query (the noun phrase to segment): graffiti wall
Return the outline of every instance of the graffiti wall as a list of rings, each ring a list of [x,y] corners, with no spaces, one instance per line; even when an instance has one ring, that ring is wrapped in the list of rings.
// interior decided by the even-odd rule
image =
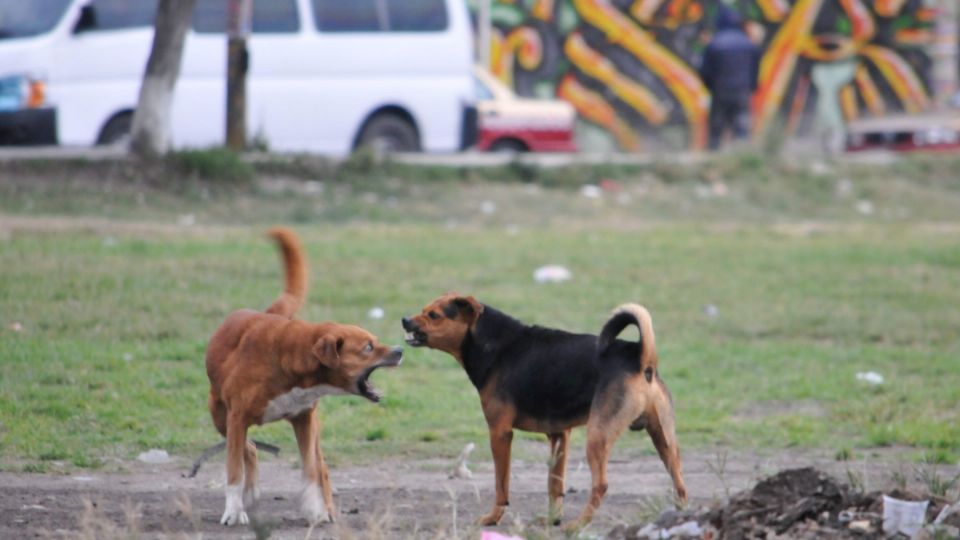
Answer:
[[[666,147],[703,148],[706,144],[710,94],[697,76],[701,54],[709,39],[720,0],[492,0],[491,70],[521,95],[563,98],[576,106],[585,136],[625,151]],[[826,90],[848,118],[898,111],[917,112],[929,107],[931,62],[926,47],[932,42],[936,10],[928,6],[929,0],[729,0],[745,19],[747,32],[763,48],[759,86],[754,98],[753,132],[760,138],[772,128],[802,135],[812,131],[818,98]],[[829,88],[819,83],[818,66],[845,66],[850,76]]]

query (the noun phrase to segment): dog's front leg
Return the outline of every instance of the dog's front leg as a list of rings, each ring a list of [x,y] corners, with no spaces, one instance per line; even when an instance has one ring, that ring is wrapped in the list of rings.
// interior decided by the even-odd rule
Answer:
[[[482,526],[497,525],[503,516],[509,503],[509,492],[510,458],[513,433],[511,426],[507,425],[503,427],[490,427],[490,443],[494,461],[495,473],[496,498],[493,508],[489,513],[478,520],[478,524]]]
[[[548,480],[549,511],[548,518],[553,525],[558,525],[562,519],[563,513],[564,482],[570,431],[569,429],[558,433],[553,433],[548,435],[551,451],[551,459]]]
[[[230,526],[237,523],[244,525],[249,524],[249,518],[244,509],[243,498],[244,458],[247,426],[242,417],[231,413],[227,420],[226,446],[227,456],[226,460],[227,480],[225,488],[225,510],[219,523]]]
[[[312,524],[325,521],[332,521],[333,512],[332,495],[330,491],[328,474],[319,449],[318,433],[320,428],[313,409],[290,420],[295,433],[302,460],[304,487],[301,497],[301,513],[306,520]]]

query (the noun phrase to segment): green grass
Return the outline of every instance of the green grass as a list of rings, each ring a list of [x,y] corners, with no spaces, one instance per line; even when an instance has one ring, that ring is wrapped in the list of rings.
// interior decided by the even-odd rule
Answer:
[[[671,198],[664,196],[661,207],[705,206],[695,220],[676,213],[658,221],[634,216],[617,204],[585,200],[572,190],[544,188],[533,196],[525,186],[473,180],[343,188],[341,209],[366,205],[370,188],[383,201],[391,192],[398,200],[380,216],[298,225],[311,263],[311,290],[302,318],[360,323],[391,345],[403,341],[398,320],[447,290],[465,291],[526,321],[580,331],[598,331],[610,309],[625,301],[642,301],[653,313],[663,374],[676,399],[679,435],[684,448],[816,448],[852,454],[862,447],[907,446],[944,460],[960,458],[960,241],[956,224],[929,225],[923,217],[924,201],[937,198],[930,192],[901,199],[912,219],[849,215],[806,225],[784,224],[773,200],[791,201],[790,195],[773,189],[758,202],[702,201],[682,190],[685,179]],[[293,221],[280,204],[297,204],[301,196],[240,191],[209,202],[185,192],[151,188],[168,202],[146,208],[147,225],[135,202],[89,191],[91,184],[68,184],[55,203],[52,188],[0,179],[0,188],[46,206],[45,214],[72,218],[55,226],[36,212],[4,208],[12,223],[0,237],[0,461],[23,463],[26,470],[46,471],[53,461],[91,468],[156,447],[189,457],[219,440],[206,411],[207,380],[202,362],[207,338],[231,309],[266,306],[279,292],[282,277],[278,257],[262,233],[269,223]],[[387,396],[379,407],[354,396],[322,399],[323,445],[333,463],[416,457],[453,457],[468,440],[477,443],[476,459],[487,459],[486,430],[475,391],[453,359],[440,352],[408,348],[403,367],[373,376]],[[545,263],[565,264],[575,277],[565,284],[534,285],[531,271]],[[916,193],[926,184],[941,193],[938,209],[951,205],[957,187],[918,166]],[[289,427],[275,424],[254,430],[254,435],[296,454]],[[487,198],[498,202],[498,213],[444,216],[443,200],[460,210]],[[192,206],[211,226],[174,227],[178,203]],[[616,452],[651,452],[647,437],[626,434]],[[832,183],[822,181],[799,200],[831,200]],[[886,382],[875,388],[854,380],[856,371],[879,371]],[[92,220],[96,200],[114,202],[111,221]],[[876,202],[894,196],[883,186],[863,183]],[[227,227],[251,201],[249,225]],[[386,310],[384,320],[368,320],[365,313],[376,305]],[[765,187],[732,181],[739,194]],[[793,216],[806,206],[785,203]],[[839,212],[842,204],[830,202],[825,212]]]

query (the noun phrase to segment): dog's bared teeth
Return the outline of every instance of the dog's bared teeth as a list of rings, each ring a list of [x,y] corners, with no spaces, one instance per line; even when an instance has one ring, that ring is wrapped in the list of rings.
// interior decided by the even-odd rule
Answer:
[[[413,332],[406,332],[405,335],[405,339],[409,341],[410,340],[414,340],[415,336]]]

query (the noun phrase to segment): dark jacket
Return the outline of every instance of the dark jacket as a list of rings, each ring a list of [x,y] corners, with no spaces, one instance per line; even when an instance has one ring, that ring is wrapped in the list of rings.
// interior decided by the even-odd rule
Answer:
[[[732,98],[752,93],[757,87],[759,73],[760,51],[741,28],[741,21],[737,13],[722,5],[717,18],[716,31],[704,53],[700,71],[701,79],[716,99]]]

